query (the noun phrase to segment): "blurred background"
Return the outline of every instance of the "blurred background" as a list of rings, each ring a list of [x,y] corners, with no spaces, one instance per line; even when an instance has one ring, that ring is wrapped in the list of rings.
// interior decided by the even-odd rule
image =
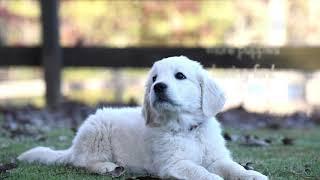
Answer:
[[[227,101],[223,111],[217,115],[224,128],[223,135],[237,162],[247,169],[255,169],[273,179],[320,179],[320,132],[319,128],[320,118],[320,0],[176,0],[172,1],[140,0],[0,0],[0,178],[25,179],[103,179],[107,177],[88,173],[81,169],[57,166],[44,167],[37,165],[27,165],[16,161],[17,155],[29,148],[40,145],[54,147],[58,149],[67,148],[81,123],[98,108],[107,107],[137,106],[142,103],[147,72],[154,62],[168,56],[185,55],[202,63],[225,92]]]
[[[151,1],[67,0],[61,0],[58,6],[59,26],[59,43],[64,48],[71,48],[75,47],[124,48],[132,47],[139,48],[152,47],[201,48],[215,58],[206,60],[208,69],[226,93],[227,99],[226,109],[243,107],[246,111],[281,115],[288,115],[299,112],[307,114],[317,114],[317,109],[320,104],[320,76],[318,60],[318,49],[320,42],[320,2],[316,0],[254,0],[242,1],[238,0],[168,1]],[[148,66],[137,68],[131,68],[126,66],[114,68],[106,66],[92,67],[75,67],[71,65],[61,69],[61,93],[63,101],[74,101],[92,106],[100,104],[141,104],[143,97],[144,83]],[[34,0],[0,0],[0,48],[19,48],[38,47],[42,45],[41,6],[40,1]],[[0,106],[17,106],[30,105],[41,108],[46,106],[45,100],[46,85],[42,66],[27,66],[19,65],[0,66]],[[239,69],[236,64],[229,63],[226,56],[244,64]],[[195,55],[192,59],[200,61],[202,56]],[[6,58],[0,55],[0,62]],[[159,59],[149,59],[150,63]],[[135,61],[135,57],[130,58]],[[264,65],[260,66],[261,61]],[[215,65],[218,60],[219,64]]]

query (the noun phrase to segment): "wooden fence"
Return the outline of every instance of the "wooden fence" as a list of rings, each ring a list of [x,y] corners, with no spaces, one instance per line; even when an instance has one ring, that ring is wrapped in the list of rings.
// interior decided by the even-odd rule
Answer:
[[[58,7],[59,0],[41,0],[41,6],[42,36],[43,42],[41,47],[0,47],[0,66],[42,66],[44,69],[44,76],[46,84],[46,102],[49,107],[54,107],[58,105],[60,100],[61,69],[66,66],[92,66],[115,67],[149,67],[155,61],[168,56],[185,55],[192,59],[200,61],[204,66],[209,67],[213,66],[227,68],[251,68],[255,67],[264,68],[293,68],[307,70],[315,70],[320,68],[320,47],[289,47],[273,48],[251,47],[239,48],[225,47],[203,48],[165,47],[137,47],[119,48],[97,47],[83,47],[61,48],[59,44],[59,30]]]

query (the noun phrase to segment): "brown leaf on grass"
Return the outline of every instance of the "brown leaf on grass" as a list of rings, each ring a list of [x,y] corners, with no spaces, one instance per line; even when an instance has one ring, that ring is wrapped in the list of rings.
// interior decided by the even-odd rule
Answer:
[[[0,164],[0,173],[4,173],[8,171],[9,170],[16,168],[17,168],[17,164],[15,163],[8,163],[4,164]]]
[[[260,146],[265,147],[263,146],[268,146],[271,144],[269,143],[264,140],[263,140],[256,136],[246,135],[244,138],[244,143],[243,141],[242,145],[253,146]]]
[[[234,134],[231,134],[227,132],[225,132],[224,131],[223,136],[226,141],[236,142],[235,141],[239,140],[239,136]]]
[[[282,143],[285,145],[293,145],[294,143],[294,139],[286,137],[282,139]]]
[[[40,134],[36,136],[35,139],[37,141],[45,141],[48,137],[46,135]]]
[[[232,139],[230,135],[228,134],[230,133],[225,132],[224,131],[223,136],[226,141],[232,141]]]
[[[266,141],[264,142],[271,144],[272,143],[272,139],[271,138],[267,138],[263,140]]]
[[[161,180],[161,178],[152,176],[140,176],[138,177],[130,177],[125,180]]]
[[[251,166],[255,163],[249,162],[245,163],[247,164],[239,164],[242,166],[247,170],[253,170],[255,169]]]

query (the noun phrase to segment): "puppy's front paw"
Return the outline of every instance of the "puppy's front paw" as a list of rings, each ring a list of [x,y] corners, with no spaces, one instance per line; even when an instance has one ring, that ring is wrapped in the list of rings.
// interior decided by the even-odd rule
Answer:
[[[111,162],[102,162],[104,163],[99,163],[93,164],[93,165],[88,167],[89,170],[96,173],[103,175],[106,175],[114,177],[118,177],[122,176],[125,172],[125,168],[116,164],[115,164]]]
[[[239,180],[268,180],[268,177],[256,171],[250,170],[246,170],[248,171],[241,171],[243,172],[233,177],[232,179]]]
[[[125,172],[125,168],[121,166],[116,167],[114,170],[113,170],[107,173],[109,175],[113,177],[114,178],[122,176]]]
[[[223,180],[223,178],[215,174],[211,174],[211,176],[207,177],[206,177],[202,180]]]
[[[219,176],[215,176],[215,178],[214,176],[212,180],[225,180],[223,178]]]

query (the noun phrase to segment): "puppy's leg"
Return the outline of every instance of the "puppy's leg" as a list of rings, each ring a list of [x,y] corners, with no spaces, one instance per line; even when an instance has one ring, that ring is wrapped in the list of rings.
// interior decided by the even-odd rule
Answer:
[[[196,164],[191,161],[186,160],[182,160],[168,166],[161,171],[163,172],[160,172],[161,175],[165,177],[172,177],[178,179],[195,180],[193,179],[202,180],[223,180],[221,177],[208,171],[203,167]]]
[[[211,164],[207,169],[211,172],[215,173],[225,178],[225,179],[236,180],[268,180],[268,177],[256,171],[251,170],[247,170],[243,167],[237,163],[229,159],[222,159],[224,160],[219,160]]]
[[[124,171],[124,167],[118,165],[111,162],[98,162],[94,163],[88,164],[87,169],[92,172],[105,175],[111,175],[113,177],[118,177],[124,174],[125,170]]]
[[[74,166],[81,167],[85,168],[94,173],[109,175],[116,177],[121,176],[125,172],[123,167],[119,166],[112,162],[113,158],[112,146],[111,141],[111,126],[110,121],[103,121],[103,116],[106,116],[101,112],[99,112],[94,115],[91,115],[87,120],[80,128],[73,142],[73,150],[72,161],[71,161]]]

